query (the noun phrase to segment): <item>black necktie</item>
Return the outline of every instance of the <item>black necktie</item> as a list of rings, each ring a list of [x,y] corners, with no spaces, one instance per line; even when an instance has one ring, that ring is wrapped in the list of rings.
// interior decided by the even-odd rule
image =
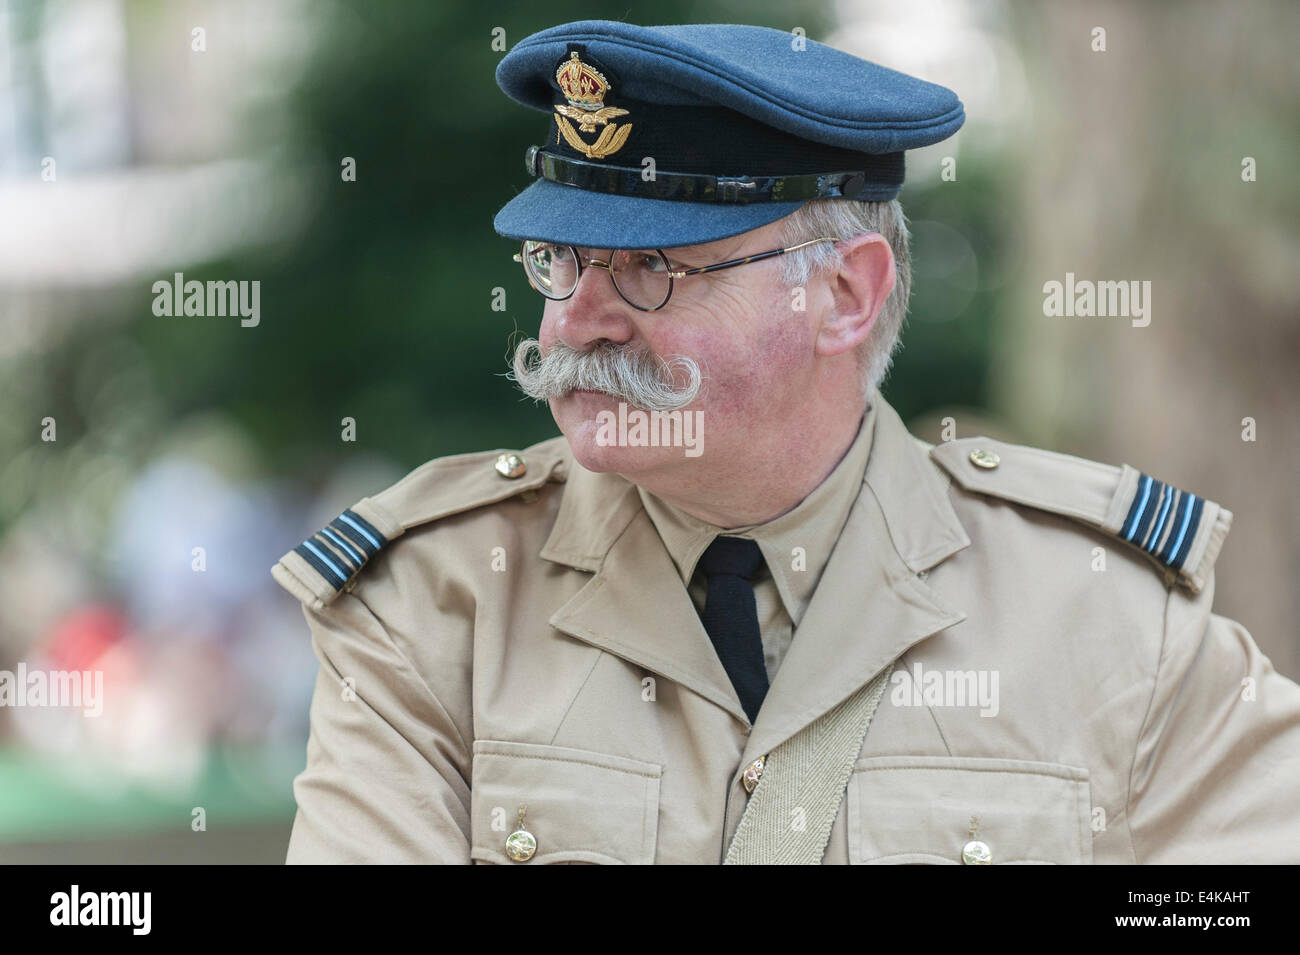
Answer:
[[[751,580],[763,565],[763,555],[754,540],[718,536],[701,556],[699,566],[707,580],[707,593],[701,616],[703,624],[751,722],[755,720],[769,685]]]

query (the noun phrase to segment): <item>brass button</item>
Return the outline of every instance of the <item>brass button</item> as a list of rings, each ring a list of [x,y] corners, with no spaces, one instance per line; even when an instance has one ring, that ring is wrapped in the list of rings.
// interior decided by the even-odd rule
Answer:
[[[973,449],[969,457],[971,462],[976,466],[985,469],[995,469],[1000,463],[1000,458],[996,453],[980,449]]]
[[[506,840],[506,853],[513,862],[526,862],[532,858],[536,851],[537,845],[535,837],[526,830],[517,830],[509,835]]]
[[[524,828],[524,823],[527,807],[520,806],[518,817],[517,829],[506,838],[505,845],[506,854],[514,862],[528,862],[534,855],[537,848],[537,843],[534,835]]]
[[[495,464],[495,469],[502,476],[509,479],[516,479],[523,476],[527,470],[527,465],[525,461],[520,455],[512,453],[498,455]]]
[[[968,865],[984,865],[991,864],[991,850],[987,844],[978,840],[970,840],[962,849],[962,863]]]
[[[747,792],[752,794],[762,776],[764,769],[766,756],[760,756],[751,763],[745,770],[742,777],[743,784]]]

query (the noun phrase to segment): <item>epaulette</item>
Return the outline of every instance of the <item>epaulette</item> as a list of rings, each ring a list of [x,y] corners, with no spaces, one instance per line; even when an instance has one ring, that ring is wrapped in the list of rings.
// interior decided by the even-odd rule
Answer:
[[[1073,518],[1139,549],[1164,572],[1166,584],[1178,583],[1196,594],[1204,588],[1231,524],[1233,513],[1217,504],[1158,480],[1126,464],[1118,467],[1063,454],[977,437],[944,442],[932,448],[929,455],[966,489]]]
[[[487,506],[565,478],[565,439],[559,436],[519,452],[497,450],[437,458],[425,463],[385,490],[346,508],[330,523],[284,555],[270,571],[277,582],[304,603],[318,611],[354,587],[362,570],[378,553],[412,527],[480,507]]]

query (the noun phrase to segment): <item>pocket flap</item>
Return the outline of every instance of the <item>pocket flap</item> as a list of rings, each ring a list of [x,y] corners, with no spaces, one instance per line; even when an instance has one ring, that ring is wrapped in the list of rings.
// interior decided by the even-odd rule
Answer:
[[[574,862],[613,864],[653,864],[656,844],[661,765],[590,751],[540,744],[476,739],[473,745],[472,782],[471,859],[500,864],[517,864],[505,854],[506,838],[517,828],[519,808],[526,805],[524,828],[534,836],[537,850],[527,864]]]
[[[1092,862],[1092,844],[1089,775],[1086,769],[1059,764],[994,758],[895,756],[860,758],[855,765],[848,791],[849,861],[854,864],[893,863],[962,864],[966,844],[978,841],[987,846],[991,863],[1083,864]]]

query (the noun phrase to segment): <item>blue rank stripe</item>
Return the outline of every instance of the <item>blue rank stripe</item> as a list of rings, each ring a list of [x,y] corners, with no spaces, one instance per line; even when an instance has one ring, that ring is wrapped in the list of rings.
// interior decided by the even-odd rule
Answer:
[[[387,543],[387,539],[372,525],[351,509],[346,509],[337,520],[351,528],[352,532],[349,537],[360,544],[362,548],[367,550],[368,555],[372,556]],[[366,548],[367,543],[373,550]]]
[[[1163,499],[1159,511],[1159,515],[1151,532],[1150,537],[1144,548],[1149,552],[1155,554],[1165,527],[1165,523],[1173,501],[1179,492],[1170,485],[1165,485]]]
[[[342,552],[345,558],[349,559],[355,570],[366,562],[366,556],[339,534],[334,531],[331,526],[326,526],[320,533]]]
[[[1201,498],[1195,498],[1194,505],[1185,519],[1186,527],[1180,531],[1180,539],[1176,542],[1169,560],[1170,565],[1176,569],[1181,569],[1187,556],[1190,551],[1191,543],[1195,536],[1198,529],[1205,501]],[[1183,549],[1184,540],[1187,548]]]
[[[1205,500],[1141,473],[1133,499],[1120,531],[1122,538],[1138,545],[1162,562],[1176,569],[1181,569],[1197,531]]]
[[[352,550],[361,554],[364,560],[377,553],[377,549],[368,543],[359,532],[345,524],[340,516],[327,525],[327,529],[348,543]]]
[[[1146,542],[1148,530],[1155,518],[1165,485],[1161,482],[1143,474],[1143,481],[1130,513],[1131,524],[1124,538],[1141,546]]]
[[[1190,516],[1190,508],[1194,500],[1194,495],[1179,491],[1177,502],[1170,516],[1169,522],[1169,530],[1165,538],[1164,544],[1155,555],[1164,563],[1169,563],[1171,555],[1183,538],[1181,534],[1185,532],[1186,518]]]
[[[336,591],[341,590],[382,547],[388,543],[388,539],[367,520],[350,508],[344,510],[334,521],[293,549]]]
[[[293,549],[302,557],[337,591],[346,583],[350,575],[344,572],[329,556],[324,553],[309,539]]]
[[[1138,492],[1135,496],[1129,511],[1125,519],[1123,537],[1127,541],[1132,541],[1138,522],[1145,509],[1150,493],[1152,478],[1142,473],[1138,483]]]
[[[1145,514],[1133,542],[1144,549],[1148,539],[1149,533],[1159,511],[1163,499],[1164,487],[1163,483],[1153,479],[1152,484],[1152,491],[1145,509]]]

